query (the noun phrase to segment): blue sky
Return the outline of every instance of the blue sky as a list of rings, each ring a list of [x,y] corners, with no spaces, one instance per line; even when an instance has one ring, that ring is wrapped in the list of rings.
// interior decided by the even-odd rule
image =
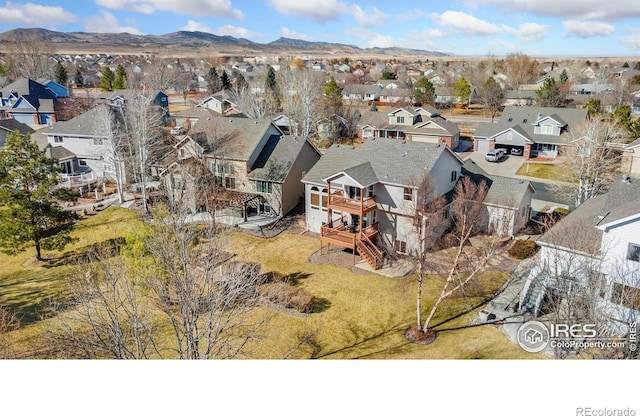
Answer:
[[[395,46],[438,51],[460,55],[499,56],[518,51],[534,56],[640,56],[640,0],[465,0],[461,1],[431,0],[416,1],[312,0],[83,0],[41,0],[4,2],[0,1],[0,32],[21,27],[40,27],[59,31],[122,32],[145,34],[161,34],[184,30],[200,31],[245,38],[266,44],[281,37],[351,44],[362,47],[386,47]]]

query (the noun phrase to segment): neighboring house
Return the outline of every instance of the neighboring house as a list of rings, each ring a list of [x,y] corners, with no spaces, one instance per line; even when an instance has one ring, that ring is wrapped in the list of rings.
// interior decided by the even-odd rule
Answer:
[[[538,239],[537,243],[541,247],[539,264],[532,270],[520,298],[520,309],[537,315],[540,311],[546,296],[565,296],[571,292],[587,296],[591,294],[596,311],[609,318],[612,324],[639,322],[640,298],[640,177],[625,175],[616,182],[608,193],[587,200]]]
[[[123,90],[118,90],[103,93],[99,98],[111,105],[123,105],[126,101],[134,99],[142,99],[151,101],[153,104],[161,109],[165,115],[165,119],[168,123],[170,117],[169,108],[169,102],[168,95],[161,91],[155,91],[151,92],[147,91],[141,91],[127,89]]]
[[[474,135],[474,151],[484,153],[497,148],[501,148],[509,152],[515,147],[523,151],[524,158],[528,159],[539,156],[554,158],[562,151],[562,147],[570,144],[572,138],[570,130],[587,120],[588,113],[586,109],[557,108],[549,107],[516,107],[506,107],[497,123],[479,123]]]
[[[208,97],[196,105],[196,107],[204,108],[209,109],[213,111],[219,115],[225,115],[230,114],[237,113],[236,105],[231,99],[228,93],[223,90],[216,93]]]
[[[638,139],[625,146],[623,152],[621,166],[621,171],[630,175],[635,176],[640,176],[640,139]]]
[[[33,133],[32,138],[42,150],[49,148],[50,155],[57,159],[61,166],[63,180],[77,179],[76,183],[86,182],[91,183],[102,178],[114,179],[115,170],[113,150],[111,146],[103,124],[106,116],[106,111],[110,111],[110,107],[106,105],[98,105],[92,109],[67,121],[62,121]]]
[[[372,111],[363,112],[357,124],[357,134],[360,142],[374,137],[408,140],[417,142],[434,143],[444,143],[451,148],[456,148],[459,142],[460,130],[457,125],[448,121],[440,115],[438,110],[430,106],[423,107],[401,107],[387,113]]]
[[[320,153],[309,141],[296,137],[285,135],[270,121],[231,117],[217,117],[213,119],[201,120],[192,127],[191,134],[178,142],[175,150],[185,149],[182,154],[178,153],[177,158],[162,176],[170,195],[175,194],[172,190],[176,173],[186,171],[188,175],[197,178],[197,173],[182,162],[186,159],[199,161],[199,166],[205,166],[211,174],[215,176],[220,192],[214,192],[214,198],[218,199],[219,204],[226,207],[226,213],[246,219],[254,214],[269,215],[279,217],[285,215],[299,203],[305,187],[299,182],[304,172],[308,171],[320,158]],[[187,194],[192,195],[196,192],[188,188],[196,184],[193,179],[181,175],[180,180],[187,188]],[[203,210],[206,205],[204,200],[194,200],[188,207],[194,212]]]
[[[383,250],[392,250],[397,253],[412,254],[418,252],[419,244],[414,225],[419,185],[425,175],[431,175],[440,195],[444,195],[452,191],[460,175],[463,162],[449,147],[437,144],[371,138],[359,146],[333,145],[301,180],[305,186],[305,202],[306,224],[308,230],[319,234],[321,242],[349,248],[358,253],[375,269],[381,267],[383,259]]]
[[[57,119],[54,107],[54,102],[56,98],[52,91],[41,84],[31,79],[22,78],[0,89],[0,119],[12,118],[35,129],[56,123]]]
[[[13,119],[6,119],[4,120],[0,120],[0,148],[5,146],[7,136],[12,132],[17,130],[24,135],[31,134],[35,132],[35,130],[25,124]]]
[[[178,127],[184,127],[188,131],[197,124],[200,119],[210,119],[219,117],[219,115],[212,110],[204,107],[193,107],[174,113],[171,115],[172,121],[173,126]]]
[[[526,226],[531,216],[531,204],[535,189],[529,180],[525,180],[488,174],[471,159],[466,159],[462,171],[462,176],[468,176],[477,184],[484,182],[487,187],[487,194],[483,202],[488,211],[487,232],[502,235],[515,236],[520,230]]]

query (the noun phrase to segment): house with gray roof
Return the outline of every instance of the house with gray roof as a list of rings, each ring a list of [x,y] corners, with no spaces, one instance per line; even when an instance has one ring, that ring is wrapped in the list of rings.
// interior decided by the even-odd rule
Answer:
[[[555,158],[561,153],[563,147],[569,145],[574,138],[571,133],[572,129],[587,120],[589,112],[585,109],[542,107],[526,107],[512,106],[505,109],[496,123],[479,123],[474,135],[474,151],[484,153],[497,148],[505,149],[508,153],[514,148],[521,150],[525,160],[539,156],[542,157]]]
[[[370,138],[386,138],[428,143],[443,143],[453,149],[459,145],[460,130],[458,126],[442,117],[437,109],[428,105],[423,107],[404,107],[393,109],[388,112],[368,111],[362,112],[357,124],[358,140],[362,142]]]
[[[170,194],[174,193],[172,183],[187,184],[188,178],[179,176],[189,169],[178,169],[178,165],[183,165],[196,158],[200,163],[215,180],[216,187],[220,192],[214,192],[215,206],[222,209],[217,214],[231,215],[247,219],[254,215],[264,215],[276,217],[284,216],[296,206],[304,192],[304,186],[300,181],[304,172],[308,172],[320,158],[320,153],[308,140],[284,134],[271,120],[256,120],[239,117],[213,117],[201,119],[192,126],[189,136],[175,138],[178,142],[174,151],[188,150],[178,155],[161,175]],[[194,212],[208,209],[209,200],[197,199],[187,207]],[[186,194],[195,195],[196,191],[187,191]]]
[[[615,182],[608,193],[589,199],[556,224],[537,240],[540,249],[540,260],[530,274],[520,297],[520,310],[536,315],[542,312],[545,299],[552,295],[558,298],[566,297],[570,290],[584,297],[601,317],[620,328],[629,323],[640,321],[640,177],[624,174]]]
[[[463,162],[449,147],[441,144],[382,139],[373,137],[359,146],[349,146],[338,144],[331,146],[318,162],[302,178],[305,188],[305,209],[307,230],[318,234],[322,245],[326,243],[348,248],[358,253],[375,269],[381,267],[385,250],[403,254],[414,254],[419,248],[419,240],[415,232],[414,221],[418,197],[418,188],[425,175],[431,175],[440,194],[445,195],[453,190],[461,173]]]
[[[5,146],[7,135],[16,130],[25,135],[34,133],[36,131],[29,126],[14,119],[6,119],[4,120],[0,120],[0,148]]]
[[[531,216],[531,203],[535,190],[530,181],[521,179],[488,174],[471,159],[466,159],[462,171],[462,176],[468,176],[477,184],[483,182],[487,187],[487,193],[483,201],[488,213],[487,232],[502,235],[515,236],[520,230],[526,226]]]

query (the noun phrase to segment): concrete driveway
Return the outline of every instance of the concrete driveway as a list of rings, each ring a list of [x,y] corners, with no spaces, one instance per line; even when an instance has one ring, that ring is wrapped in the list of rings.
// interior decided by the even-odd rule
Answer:
[[[464,159],[471,159],[479,166],[489,174],[508,177],[514,177],[516,172],[524,162],[524,158],[521,156],[506,155],[498,162],[489,162],[485,160],[485,155],[477,152],[472,152]]]

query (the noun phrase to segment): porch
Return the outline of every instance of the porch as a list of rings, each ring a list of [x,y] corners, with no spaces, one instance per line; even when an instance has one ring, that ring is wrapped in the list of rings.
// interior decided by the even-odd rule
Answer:
[[[343,190],[337,190],[330,193],[328,200],[328,209],[359,215],[362,216],[376,209],[376,201],[375,196],[354,198],[345,197]]]
[[[356,251],[369,265],[374,271],[382,267],[384,255],[380,249],[375,245],[374,241],[378,234],[378,223],[375,223],[358,231],[353,227],[348,226],[342,217],[327,225],[321,227],[320,241],[321,245],[320,251],[322,254],[323,242],[350,249],[353,254],[353,263],[355,266],[355,259]]]

